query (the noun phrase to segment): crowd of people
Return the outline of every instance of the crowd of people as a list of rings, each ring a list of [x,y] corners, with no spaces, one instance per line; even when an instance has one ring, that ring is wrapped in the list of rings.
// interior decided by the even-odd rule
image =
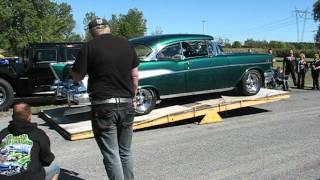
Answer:
[[[311,74],[313,83],[312,88],[312,90],[319,90],[319,84],[320,62],[320,57],[319,53],[314,54],[314,59],[310,62],[306,62],[306,56],[304,53],[300,53],[300,54],[299,58],[295,57],[294,53],[295,52],[291,49],[288,56],[284,57],[282,67],[278,66],[274,71],[274,81],[272,82],[276,85],[281,85],[284,91],[290,90],[288,80],[289,80],[289,76],[291,76],[293,84],[293,85],[299,89],[304,89],[305,87],[305,78],[307,73],[311,68]],[[272,50],[270,49],[267,51],[271,54],[272,54]]]

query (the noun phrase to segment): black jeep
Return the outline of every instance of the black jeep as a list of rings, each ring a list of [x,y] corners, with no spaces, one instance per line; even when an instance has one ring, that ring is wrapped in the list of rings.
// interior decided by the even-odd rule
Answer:
[[[36,93],[42,92],[46,92],[53,91],[50,89],[55,79],[49,65],[50,63],[63,62],[70,62],[74,61],[80,48],[84,45],[81,41],[76,43],[40,43],[30,44],[23,49],[22,53],[22,57],[0,58],[0,110],[5,110],[9,108],[12,104],[15,97],[25,97],[30,96]]]

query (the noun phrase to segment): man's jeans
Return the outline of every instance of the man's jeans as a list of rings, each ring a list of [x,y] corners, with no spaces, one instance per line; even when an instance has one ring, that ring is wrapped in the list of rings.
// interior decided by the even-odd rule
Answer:
[[[92,126],[96,141],[100,149],[103,156],[103,160],[107,174],[110,180],[130,180],[134,179],[133,170],[133,165],[131,149],[132,136],[133,132],[132,126],[135,112],[134,114],[133,108],[131,103],[122,103],[118,104],[101,104],[92,106]]]
[[[60,167],[56,164],[52,162],[50,165],[51,166],[45,167],[44,167],[46,175],[45,180],[51,180],[56,174],[60,174]]]

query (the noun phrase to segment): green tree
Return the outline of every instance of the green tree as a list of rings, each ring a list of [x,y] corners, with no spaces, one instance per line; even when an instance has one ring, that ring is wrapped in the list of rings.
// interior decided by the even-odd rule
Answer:
[[[59,4],[50,0],[21,0],[17,1],[7,0],[0,0],[0,48],[7,50],[11,53],[16,54],[19,52],[22,47],[29,43],[36,42],[66,41],[71,34],[75,24],[71,11],[71,6],[65,3]]]
[[[268,46],[268,42],[266,41],[262,41],[250,39],[248,39],[244,42],[244,46],[251,48],[267,48]]]
[[[269,43],[269,47],[272,48],[285,48],[286,46],[287,45],[283,42],[279,41],[270,41]]]
[[[84,40],[84,38],[79,34],[73,32],[68,36],[67,36],[66,40],[69,42],[80,42]]]
[[[85,15],[85,17],[83,21],[85,34],[85,40],[87,41],[91,39],[92,38],[89,32],[88,25],[90,22],[96,18],[97,18],[96,14],[93,12],[87,12]]]
[[[119,17],[118,16],[113,14],[111,18],[108,22],[109,23],[112,34],[116,36],[121,36],[120,33],[119,29],[120,27],[120,22],[121,22]]]
[[[117,16],[118,15],[112,15],[112,17],[109,21],[111,28],[113,34],[119,36],[125,37],[129,39],[134,37],[143,36],[147,29],[146,26],[146,20],[143,16],[142,12],[135,8],[133,9],[129,9],[128,13],[125,15],[121,14]]]
[[[244,43],[244,45],[250,48],[256,47],[255,46],[255,41],[252,39],[247,39]]]
[[[123,14],[117,15],[113,14],[111,18],[112,19],[107,20],[111,30],[111,32],[113,35],[127,38],[131,38],[139,36],[143,36],[147,29],[146,26],[146,20],[143,16],[142,12],[135,8],[133,9],[129,9],[127,14]],[[92,12],[88,12],[85,16],[83,23],[85,27],[85,33],[86,31],[85,39],[89,41],[90,37],[87,26],[90,21],[96,18],[97,18],[96,14]]]
[[[315,36],[315,42],[318,43],[320,42],[320,27],[319,25],[317,32]]]
[[[234,41],[232,44],[232,48],[241,48],[241,42],[239,41]]]
[[[318,0],[314,3],[313,7],[313,11],[314,19],[316,21],[320,21],[320,0]],[[320,27],[319,25],[317,32],[315,36],[315,40],[316,42],[320,42]]]

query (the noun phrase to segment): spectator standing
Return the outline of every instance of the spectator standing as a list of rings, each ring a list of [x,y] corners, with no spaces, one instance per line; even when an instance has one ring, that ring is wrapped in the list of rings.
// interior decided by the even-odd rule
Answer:
[[[89,77],[88,82],[88,92],[90,97],[92,113],[92,127],[96,141],[100,149],[103,156],[103,160],[107,174],[110,180],[130,180],[134,179],[131,147],[133,129],[132,127],[134,118],[135,96],[137,92],[138,82],[138,68],[139,62],[134,49],[126,39],[117,37],[110,34],[110,29],[105,19],[97,18],[89,23],[89,31],[94,39],[86,43],[80,51],[71,71],[72,78],[76,81],[82,80],[87,73]]]
[[[273,66],[273,65],[276,61],[275,57],[274,59],[273,51],[270,47],[268,50],[268,55],[269,53],[272,57],[272,68]]]
[[[285,75],[289,76],[291,73],[293,84],[294,82],[294,86],[297,86],[296,75],[296,70],[297,60],[295,56],[294,57],[294,52],[291,48],[290,51],[290,55],[284,58],[283,63],[283,67]]]
[[[298,81],[297,88],[302,89],[304,89],[304,85],[305,75],[308,69],[308,64],[305,59],[305,55],[306,54],[302,53],[300,55],[300,60],[298,62],[297,69],[298,77]]]
[[[0,179],[3,180],[52,180],[57,180],[59,175],[60,169],[57,165],[52,164],[54,156],[50,149],[50,141],[45,132],[38,128],[36,123],[31,123],[31,119],[32,115],[30,106],[24,103],[16,104],[13,109],[12,121],[9,122],[9,126],[0,132]],[[45,168],[44,166],[50,166]]]
[[[311,73],[313,81],[313,85],[312,89],[315,90],[315,89],[319,90],[319,80],[320,64],[320,60],[318,52],[317,54],[315,54],[314,62],[313,60],[310,64],[311,69]]]

